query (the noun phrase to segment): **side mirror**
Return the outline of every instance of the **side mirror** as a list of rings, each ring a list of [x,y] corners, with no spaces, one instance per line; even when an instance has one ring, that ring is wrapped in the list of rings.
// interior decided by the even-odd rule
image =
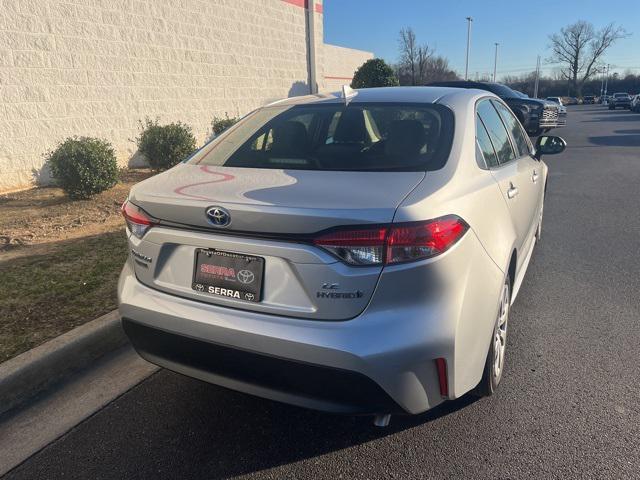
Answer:
[[[543,155],[556,154],[563,152],[566,148],[567,144],[565,140],[558,136],[547,136],[543,135],[538,137],[535,146],[535,153],[534,157],[539,160]]]

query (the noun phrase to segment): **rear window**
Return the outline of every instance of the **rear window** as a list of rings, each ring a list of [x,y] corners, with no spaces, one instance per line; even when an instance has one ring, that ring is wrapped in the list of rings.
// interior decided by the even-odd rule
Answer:
[[[419,171],[440,169],[445,163],[451,147],[453,134],[453,113],[445,106],[430,104],[351,103],[347,105],[334,103],[321,105],[273,106],[256,111],[189,159],[187,163],[235,167],[308,170],[399,171]]]
[[[517,98],[520,96],[516,92],[506,85],[494,83],[485,84],[488,86],[488,90],[502,98]]]

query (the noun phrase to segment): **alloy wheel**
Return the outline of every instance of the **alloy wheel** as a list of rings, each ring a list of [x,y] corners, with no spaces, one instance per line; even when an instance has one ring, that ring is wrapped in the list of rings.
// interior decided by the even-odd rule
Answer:
[[[510,293],[509,284],[505,283],[501,296],[497,322],[494,334],[494,355],[492,369],[492,371],[495,381],[496,386],[500,380],[503,371],[506,346],[508,320],[510,307]]]

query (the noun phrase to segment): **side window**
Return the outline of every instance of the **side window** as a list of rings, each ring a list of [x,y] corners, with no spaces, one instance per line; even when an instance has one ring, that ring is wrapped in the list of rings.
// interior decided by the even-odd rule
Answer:
[[[516,156],[510,141],[509,136],[501,119],[497,112],[489,100],[484,100],[479,103],[477,109],[477,113],[480,117],[488,133],[492,143],[496,151],[500,165],[514,160]]]
[[[476,138],[478,147],[488,168],[492,168],[498,166],[498,159],[488,134],[479,115],[476,115]]]
[[[507,128],[511,133],[520,156],[530,155],[531,151],[530,145],[526,136],[519,122],[509,108],[505,107],[502,103],[493,101],[492,102],[498,111]]]

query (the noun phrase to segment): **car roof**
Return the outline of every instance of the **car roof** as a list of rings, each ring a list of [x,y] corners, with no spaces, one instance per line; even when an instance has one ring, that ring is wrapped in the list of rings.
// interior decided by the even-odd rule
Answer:
[[[388,103],[392,102],[411,103],[438,103],[453,97],[460,101],[466,97],[471,100],[481,96],[492,95],[488,91],[474,89],[465,89],[446,87],[412,86],[410,87],[381,87],[352,90],[355,94],[349,98],[349,103]],[[344,103],[343,92],[334,92],[332,93],[323,93],[289,98],[271,103],[267,106],[280,105],[295,105],[315,103]]]

